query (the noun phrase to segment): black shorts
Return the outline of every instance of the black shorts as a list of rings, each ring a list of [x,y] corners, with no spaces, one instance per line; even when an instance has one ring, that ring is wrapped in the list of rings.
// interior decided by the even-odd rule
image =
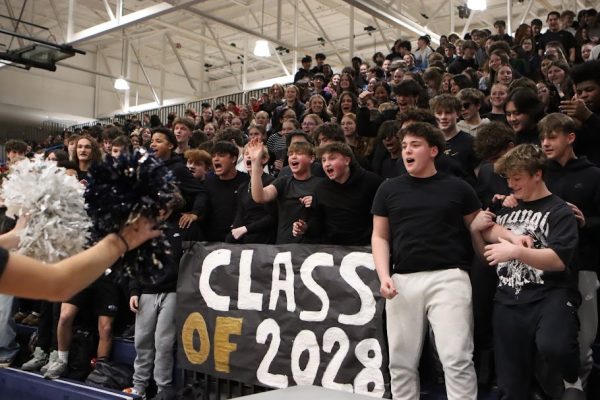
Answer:
[[[119,289],[117,284],[113,282],[110,278],[103,275],[89,286],[78,293],[66,302],[67,303],[76,306],[80,309],[91,310],[98,316],[106,316],[114,318],[118,312],[119,293]]]

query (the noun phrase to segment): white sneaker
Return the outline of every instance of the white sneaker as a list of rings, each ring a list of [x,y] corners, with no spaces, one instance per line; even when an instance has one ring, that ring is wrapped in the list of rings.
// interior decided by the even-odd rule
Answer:
[[[68,367],[67,363],[59,359],[58,359],[53,363],[52,363],[44,375],[44,378],[53,380],[62,377],[67,371],[67,367]]]
[[[41,367],[40,372],[43,374],[45,374],[52,363],[54,363],[58,358],[58,352],[57,350],[53,350],[50,354],[46,364],[45,365]]]
[[[48,354],[39,347],[36,347],[33,353],[33,358],[28,361],[22,365],[21,369],[24,371],[29,371],[31,372],[39,370],[42,367],[48,362]]]

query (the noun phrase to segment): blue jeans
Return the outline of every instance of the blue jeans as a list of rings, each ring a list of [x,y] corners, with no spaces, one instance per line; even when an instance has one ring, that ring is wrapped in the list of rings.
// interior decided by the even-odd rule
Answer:
[[[15,323],[13,317],[13,304],[14,296],[0,295],[0,361],[9,360],[13,360],[16,356],[19,350],[19,345],[14,338],[16,338]]]

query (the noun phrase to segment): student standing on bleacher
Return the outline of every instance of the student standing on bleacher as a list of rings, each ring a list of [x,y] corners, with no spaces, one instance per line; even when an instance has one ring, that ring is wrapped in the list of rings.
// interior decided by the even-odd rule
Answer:
[[[166,221],[167,227],[163,230],[171,245],[171,256],[164,266],[165,275],[158,282],[143,285],[135,281],[130,284],[130,309],[136,314],[135,329],[135,338],[136,358],[134,364],[133,387],[124,390],[128,393],[144,395],[151,378],[153,377],[158,388],[157,398],[169,398],[173,391],[174,348],[176,340],[175,310],[176,306],[176,293],[179,263],[182,253],[182,236],[189,227],[204,215],[204,189],[187,168],[183,159],[175,151],[179,143],[170,129],[159,128],[154,131],[151,144],[155,156],[163,161],[175,177],[185,203],[182,209],[172,213]]]
[[[473,362],[473,318],[471,284],[466,270],[471,262],[471,247],[467,228],[480,210],[480,203],[474,190],[464,181],[437,171],[433,160],[445,149],[444,135],[430,124],[418,122],[400,130],[403,160],[408,174],[388,180],[379,187],[372,205],[373,221],[372,251],[381,286],[381,295],[386,298],[387,334],[389,345],[389,366],[391,378],[391,391],[394,399],[417,400],[420,394],[419,362],[427,323],[431,323],[435,336],[435,342],[444,371],[448,400],[475,400],[477,396],[477,382]]]

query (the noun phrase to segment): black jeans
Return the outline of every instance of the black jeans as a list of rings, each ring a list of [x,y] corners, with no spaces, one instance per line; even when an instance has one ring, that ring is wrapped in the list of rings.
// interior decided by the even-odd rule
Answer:
[[[38,337],[37,346],[41,348],[46,352],[49,352],[53,349],[57,349],[57,341],[56,334],[58,321],[60,314],[60,303],[51,303],[53,302],[41,301],[41,307],[38,328]]]
[[[579,325],[577,310],[580,300],[578,291],[569,289],[558,288],[549,290],[543,300],[531,303],[516,305],[507,305],[495,303],[493,320],[494,324],[494,346],[496,358],[496,370],[501,400],[529,400],[534,377],[536,353],[553,369],[559,372],[563,379],[568,382],[574,382],[578,379],[579,365],[579,356],[578,335]]]

